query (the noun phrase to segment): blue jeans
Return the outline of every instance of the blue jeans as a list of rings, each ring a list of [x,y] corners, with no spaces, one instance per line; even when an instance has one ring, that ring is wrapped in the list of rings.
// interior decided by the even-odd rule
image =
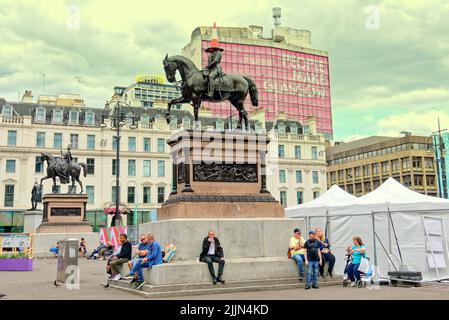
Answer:
[[[319,269],[319,261],[308,261],[308,269],[307,282],[307,286],[310,286],[312,281],[312,285],[315,286],[317,285],[317,277]]]
[[[134,275],[136,272],[138,268],[139,268],[143,258],[136,258],[131,261],[131,268],[129,272],[129,275]]]
[[[348,278],[352,281],[360,280],[361,278],[360,272],[358,270],[360,263],[356,264],[350,263],[347,268],[346,270],[348,275]]]
[[[295,254],[291,256],[291,259],[295,261],[297,265],[300,275],[303,275],[304,270],[303,269],[303,265],[305,258],[303,254]]]
[[[145,263],[142,263],[140,260],[139,262],[139,266],[137,268],[137,281],[142,282],[140,281],[144,281],[142,271],[143,268],[147,268],[152,266],[150,264],[147,260]]]

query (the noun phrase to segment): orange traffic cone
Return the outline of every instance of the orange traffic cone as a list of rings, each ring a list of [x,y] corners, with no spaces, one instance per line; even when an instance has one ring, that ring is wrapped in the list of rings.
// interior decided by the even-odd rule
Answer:
[[[218,34],[217,35],[216,23],[214,22],[212,30],[212,33],[209,47],[204,51],[208,52],[212,52],[216,50],[224,51],[223,50],[219,45]]]

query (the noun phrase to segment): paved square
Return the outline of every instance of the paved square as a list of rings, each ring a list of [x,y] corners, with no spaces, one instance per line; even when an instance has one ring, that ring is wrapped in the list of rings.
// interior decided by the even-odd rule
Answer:
[[[34,265],[32,272],[10,272],[4,271],[0,272],[0,292],[8,294],[5,299],[75,299],[138,300],[146,298],[111,288],[102,288],[101,283],[106,283],[105,261],[79,259],[80,273],[80,289],[74,289],[70,290],[63,286],[57,288],[52,284],[56,278],[56,259],[38,259],[33,261]],[[324,287],[318,290],[308,290],[300,289],[265,291],[248,292],[179,297],[170,299],[193,299],[204,300],[209,299],[249,300],[266,299],[299,300],[334,299],[350,300],[359,299],[381,300],[404,299],[423,299],[427,300],[440,299],[449,300],[449,284],[437,284],[414,288],[390,287],[382,287],[378,289],[372,289],[344,288],[339,286],[329,287]]]

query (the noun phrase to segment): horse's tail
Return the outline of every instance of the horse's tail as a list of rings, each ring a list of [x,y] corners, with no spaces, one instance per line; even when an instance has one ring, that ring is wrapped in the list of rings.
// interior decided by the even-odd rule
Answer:
[[[77,163],[83,168],[83,174],[85,178],[87,174],[87,167],[86,163],[82,162],[79,162],[81,163]]]
[[[250,95],[251,101],[253,106],[258,106],[258,91],[255,82],[250,78],[246,76],[243,76],[244,79],[248,82]]]

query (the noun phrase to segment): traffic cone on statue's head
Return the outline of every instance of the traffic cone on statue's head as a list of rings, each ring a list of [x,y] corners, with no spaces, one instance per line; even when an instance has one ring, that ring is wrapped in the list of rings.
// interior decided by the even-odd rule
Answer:
[[[218,36],[216,27],[216,23],[214,22],[212,30],[212,33],[209,47],[204,51],[208,52],[210,53],[216,50],[224,51],[223,50],[219,45]]]

